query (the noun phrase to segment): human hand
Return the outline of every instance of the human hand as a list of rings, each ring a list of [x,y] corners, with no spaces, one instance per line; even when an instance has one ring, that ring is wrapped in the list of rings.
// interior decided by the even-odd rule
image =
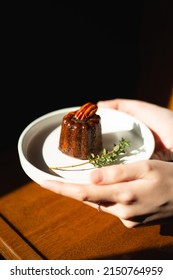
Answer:
[[[79,184],[65,183],[57,181],[51,181],[43,182],[42,186],[47,189],[56,193],[62,195],[78,200],[98,209],[98,204],[100,203],[102,211],[109,213],[118,217],[126,227],[131,228],[140,225],[145,225],[151,222],[154,222],[167,217],[173,216],[173,163],[154,160],[143,160],[145,161],[136,162],[123,165],[114,165],[96,169],[91,176],[91,184],[83,185]]]
[[[145,225],[151,222],[157,222],[167,217],[173,217],[173,163],[156,160],[153,159],[140,161],[123,165],[114,165],[96,169],[91,173],[91,184],[84,185],[67,183],[52,181],[43,182],[41,186],[58,194],[70,197],[78,200],[98,209],[99,203],[101,210],[116,216],[120,219],[125,226],[129,228],[140,225]],[[173,137],[172,133],[173,121],[173,112],[165,108],[155,105],[140,101],[116,99],[97,103],[100,108],[101,106],[118,109],[130,114],[139,119],[151,129],[156,139],[156,147],[154,157],[164,160],[173,160]]]
[[[152,131],[155,138],[155,149],[154,153],[152,157],[154,159],[158,159],[162,160],[173,161],[173,112],[166,108],[157,105],[142,101],[137,100],[123,99],[113,99],[111,100],[102,101],[98,102],[98,107],[106,107],[122,111],[131,115],[143,122]]]

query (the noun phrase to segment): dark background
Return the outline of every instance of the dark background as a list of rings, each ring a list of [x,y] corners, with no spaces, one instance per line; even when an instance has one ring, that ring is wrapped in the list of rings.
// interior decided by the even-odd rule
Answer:
[[[95,3],[83,2],[77,3],[58,1],[54,1],[52,5],[44,4],[37,6],[13,4],[8,4],[4,9],[4,36],[3,45],[4,49],[3,56],[4,60],[3,67],[1,95],[1,124],[0,153],[4,154],[12,148],[17,149],[17,141],[24,128],[33,120],[46,113],[63,108],[81,105],[89,101],[96,102],[102,99],[111,99],[116,97],[127,98],[136,98],[156,103],[160,105],[166,106],[168,101],[168,94],[171,90],[173,73],[172,52],[173,47],[172,40],[172,1],[126,1],[111,1],[115,3]]]
[[[16,145],[19,136],[26,125],[36,118],[48,112],[62,108],[81,105],[89,101],[96,102],[101,99],[108,99],[118,97],[132,97],[138,73],[137,53],[139,32],[141,23],[141,18],[143,11],[143,4],[131,5],[124,7],[124,4],[113,4],[83,3],[75,3],[56,1],[52,7],[37,7],[37,9],[29,7],[25,7],[23,11],[18,12],[15,6],[15,15],[8,25],[7,46],[8,51],[6,57],[9,65],[5,65],[8,77],[4,91],[3,98],[3,110],[5,110],[5,119],[1,118],[2,126],[1,149],[5,149],[12,145]],[[13,13],[13,7],[11,7],[11,16]],[[137,8],[137,12],[133,9]]]

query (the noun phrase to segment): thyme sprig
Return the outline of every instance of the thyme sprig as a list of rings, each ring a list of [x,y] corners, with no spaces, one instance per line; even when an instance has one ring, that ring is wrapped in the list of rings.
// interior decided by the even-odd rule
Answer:
[[[123,138],[118,142],[120,143],[116,144],[113,145],[113,149],[111,150],[110,151],[105,148],[104,147],[100,155],[94,155],[92,152],[88,158],[88,160],[82,163],[74,165],[66,166],[53,167],[49,167],[50,169],[59,170],[63,170],[67,168],[71,168],[83,165],[90,163],[96,167],[98,168],[101,167],[109,165],[115,164],[120,160],[121,156],[125,155],[126,153],[126,148],[129,147],[130,147],[130,142]]]
[[[101,167],[113,164],[119,160],[121,156],[125,154],[126,152],[125,148],[130,146],[130,142],[122,138],[119,142],[118,144],[114,144],[113,147],[114,148],[110,151],[109,151],[105,148],[103,149],[101,154],[99,155],[97,155],[91,154],[89,158],[89,162],[95,166],[96,167]]]

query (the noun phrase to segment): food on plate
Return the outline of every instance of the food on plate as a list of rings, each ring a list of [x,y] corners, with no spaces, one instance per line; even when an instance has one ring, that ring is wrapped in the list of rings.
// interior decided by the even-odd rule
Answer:
[[[64,116],[62,120],[60,136],[59,143],[59,150],[66,155],[80,159],[88,159],[89,154],[93,154],[95,155],[99,153],[102,149],[102,134],[101,119],[100,115],[96,114],[98,108],[97,105],[91,102],[86,103],[77,110],[69,113]]]

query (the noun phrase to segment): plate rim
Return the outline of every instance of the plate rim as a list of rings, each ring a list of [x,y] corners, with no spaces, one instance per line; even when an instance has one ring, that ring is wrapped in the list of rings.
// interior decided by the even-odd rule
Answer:
[[[26,170],[26,165],[31,169],[32,169],[41,176],[45,178],[45,180],[55,180],[68,183],[80,183],[79,181],[75,182],[74,180],[71,181],[58,176],[58,174],[54,175],[50,174],[43,170],[32,164],[26,156],[24,152],[23,142],[27,136],[27,135],[34,126],[44,122],[44,121],[49,119],[51,117],[53,122],[53,118],[60,115],[64,115],[69,112],[73,110],[73,111],[78,109],[81,107],[79,106],[75,106],[73,107],[69,107],[63,108],[49,112],[35,119],[26,126],[20,135],[18,141],[17,146],[19,157],[20,162],[23,169],[26,174],[34,181],[40,184],[42,182],[39,180],[35,180]],[[150,134],[152,141],[153,139],[152,148],[152,153],[154,152],[155,145],[155,141],[154,136],[152,132],[149,127],[146,126],[143,122],[131,115],[125,112],[121,111],[111,108],[100,108],[98,109],[110,110],[123,115],[129,118],[140,125],[141,127],[141,125],[147,129]],[[57,128],[61,123],[62,122],[57,123]],[[81,182],[81,184],[86,184],[83,182]],[[152,154],[150,156],[151,157]]]

